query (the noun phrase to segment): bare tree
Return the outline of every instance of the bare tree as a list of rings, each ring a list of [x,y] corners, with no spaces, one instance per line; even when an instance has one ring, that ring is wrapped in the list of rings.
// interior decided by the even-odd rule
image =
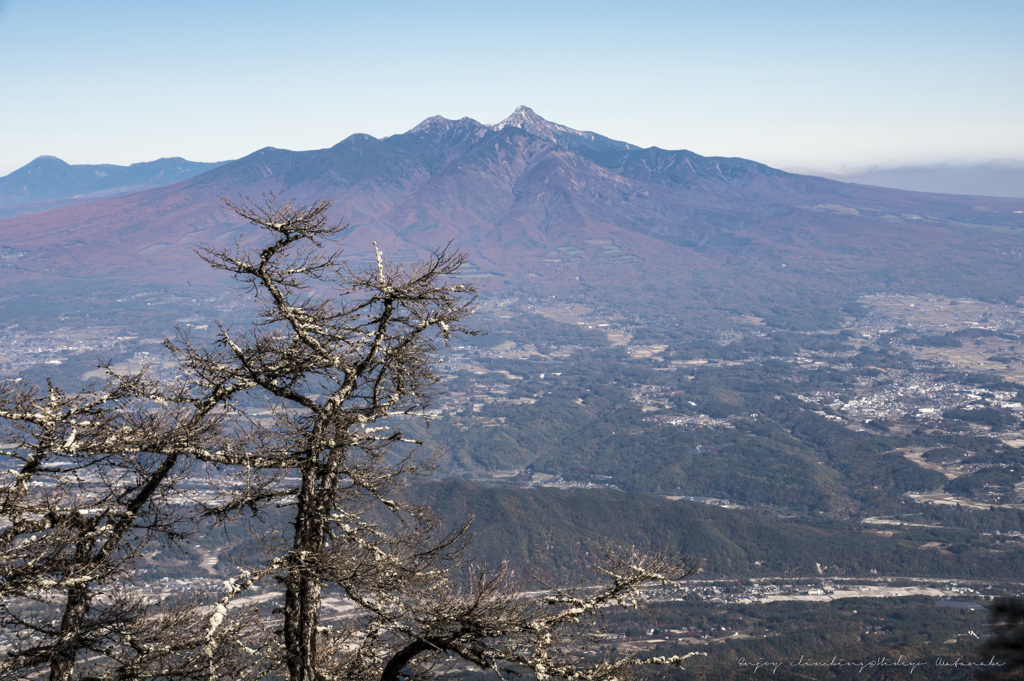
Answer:
[[[558,678],[593,681],[631,678],[636,670],[647,665],[678,665],[696,654],[640,659],[630,656],[600,657],[593,653],[606,609],[643,608],[654,587],[673,587],[693,573],[695,564],[687,558],[641,555],[634,552],[622,555],[610,552],[598,570],[603,582],[591,587],[566,589],[549,587],[527,592],[506,567],[478,572],[473,580],[459,579],[460,573],[421,574],[415,587],[394,598],[367,598],[360,593],[353,597],[366,613],[359,625],[364,629],[358,647],[350,645],[339,656],[337,675],[330,677],[389,681],[435,676],[437,670],[461,661],[480,669],[519,676],[527,670],[538,679]]]
[[[171,394],[159,393],[156,384],[143,374],[112,376],[104,386],[70,394],[49,384],[45,390],[16,381],[0,383],[0,432],[3,438],[0,460],[5,469],[0,484],[0,626],[10,646],[0,664],[0,678],[22,678],[31,671],[48,668],[51,680],[70,680],[76,671],[94,676],[138,663],[140,650],[132,638],[145,628],[144,614],[151,609],[148,599],[125,588],[138,553],[157,539],[173,541],[183,536],[176,482],[189,471],[185,451],[217,429],[216,419]]]
[[[214,347],[196,346],[184,331],[167,345],[193,385],[193,401],[199,410],[216,405],[231,415],[229,430],[220,447],[200,454],[205,461],[246,471],[250,482],[220,512],[278,501],[294,504],[289,543],[272,566],[284,583],[283,654],[290,679],[317,679],[320,611],[325,584],[353,593],[385,577],[372,566],[385,558],[404,574],[416,574],[445,559],[458,537],[441,538],[429,546],[436,525],[425,511],[400,501],[392,493],[410,477],[428,469],[431,462],[412,452],[396,453],[394,445],[406,442],[393,417],[422,414],[438,382],[437,351],[454,333],[469,332],[461,325],[473,310],[473,290],[451,279],[466,260],[462,253],[442,250],[418,265],[385,265],[379,249],[370,267],[357,271],[340,260],[340,253],[323,251],[324,240],[337,237],[345,227],[328,221],[328,201],[301,208],[269,196],[263,204],[228,204],[235,212],[268,233],[270,242],[254,248],[240,242],[234,250],[204,250],[201,255],[213,266],[227,270],[258,297],[260,322],[240,332],[221,327]],[[400,521],[405,530],[385,529],[384,514]],[[265,410],[258,418],[252,414],[256,403]]]
[[[184,329],[165,343],[185,376],[179,383],[159,384],[143,374],[111,376],[105,385],[73,394],[7,382],[0,385],[0,424],[5,442],[0,455],[9,469],[0,487],[0,623],[12,646],[0,666],[0,679],[43,674],[62,681],[278,678],[283,671],[291,681],[422,678],[451,663],[549,678],[600,680],[625,677],[642,663],[677,664],[683,659],[596,659],[583,652],[605,608],[642,606],[649,587],[675,585],[693,571],[690,560],[609,554],[598,586],[565,590],[517,581],[506,567],[479,571],[463,564],[468,523],[446,533],[430,510],[404,501],[399,491],[412,477],[432,470],[433,456],[402,434],[403,419],[423,417],[439,386],[439,352],[454,334],[472,334],[464,322],[474,310],[475,291],[455,278],[467,256],[446,247],[417,265],[387,264],[377,245],[364,268],[352,267],[327,245],[346,229],[328,218],[329,201],[300,207],[273,197],[227,206],[261,230],[258,243],[240,239],[233,249],[200,251],[207,263],[227,271],[257,297],[259,318],[238,330],[220,325],[213,343],[198,343]],[[275,506],[290,515],[287,528],[262,527],[265,561],[227,581],[218,600],[200,595],[162,604],[131,579],[136,557],[154,540],[180,540],[201,514],[228,522],[245,509],[262,519]],[[242,595],[262,584],[284,590],[273,613],[242,605]],[[215,483],[200,512],[182,491],[211,469]],[[343,599],[346,613],[325,618],[326,599]]]
[[[229,208],[261,230],[257,242],[242,239],[231,249],[202,249],[201,256],[213,267],[228,271],[259,303],[259,322],[239,330],[221,325],[213,345],[198,344],[183,330],[166,345],[186,375],[194,408],[221,414],[224,432],[195,455],[247,481],[212,512],[224,516],[246,507],[257,512],[273,504],[290,509],[290,530],[268,537],[268,562],[228,584],[227,595],[207,624],[212,633],[227,619],[231,596],[272,577],[284,585],[278,652],[263,647],[264,653],[282,660],[290,681],[407,678],[425,673],[432,664],[451,655],[482,668],[530,669],[539,677],[603,679],[622,675],[636,662],[628,659],[593,663],[571,652],[584,623],[605,607],[642,601],[641,586],[676,583],[693,569],[687,560],[612,560],[604,571],[611,584],[594,592],[551,592],[543,599],[525,597],[503,568],[467,580],[461,557],[465,526],[446,535],[429,511],[403,501],[396,492],[413,476],[429,471],[433,461],[401,433],[402,418],[422,417],[439,385],[439,351],[454,334],[474,333],[464,325],[474,307],[475,291],[455,278],[467,256],[445,247],[418,264],[390,264],[377,247],[364,268],[355,268],[326,246],[346,229],[328,218],[329,201],[301,207],[267,195],[262,202],[227,203]],[[325,597],[344,597],[356,614],[327,623],[322,616]],[[211,655],[207,678],[225,676]]]

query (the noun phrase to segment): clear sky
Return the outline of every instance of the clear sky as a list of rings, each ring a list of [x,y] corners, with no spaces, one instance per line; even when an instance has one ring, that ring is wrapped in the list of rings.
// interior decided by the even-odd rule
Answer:
[[[692,150],[703,155],[741,156],[777,166],[826,169],[877,164],[1024,159],[1024,2],[1020,0],[927,1],[645,0],[446,1],[248,0],[0,0],[0,176],[46,153],[73,163],[131,163],[173,155],[205,162],[236,158],[267,145],[297,150],[328,147],[357,131],[380,137],[402,132],[433,114],[496,123],[524,103],[549,120],[645,146]]]

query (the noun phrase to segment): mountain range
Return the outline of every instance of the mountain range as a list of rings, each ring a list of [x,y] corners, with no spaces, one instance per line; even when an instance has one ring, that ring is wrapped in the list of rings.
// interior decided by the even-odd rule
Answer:
[[[25,166],[0,179],[0,216],[10,216],[43,210],[175,183],[216,167],[220,163],[198,163],[175,157],[123,166],[109,164],[93,165],[71,165],[54,156],[40,156]]]
[[[903,455],[911,451],[962,451],[976,469],[962,476],[988,505],[996,491],[1017,504],[1023,456],[1015,445],[975,434],[964,420],[918,416],[997,392],[1020,404],[1024,391],[996,373],[963,373],[929,358],[927,371],[905,351],[914,334],[857,302],[863,294],[926,292],[1014,303],[1024,294],[1024,199],[929,194],[871,187],[788,173],[753,161],[638,146],[552,123],[523,106],[498,125],[431,117],[407,132],[380,139],[356,134],[327,149],[300,152],[267,148],[166,185],[39,210],[39,203],[0,220],[0,318],[6,323],[0,361],[28,383],[70,385],[96,375],[94,359],[174,374],[173,364],[162,364],[160,338],[176,324],[191,326],[197,338],[214,318],[229,325],[247,316],[249,299],[194,255],[196,245],[230,246],[254,230],[223,206],[223,198],[260,200],[267,192],[302,202],[331,199],[335,217],[351,224],[343,243],[348,262],[372,266],[375,240],[390,259],[413,260],[450,243],[469,254],[466,276],[483,294],[476,327],[489,332],[451,350],[446,400],[430,427],[403,422],[403,430],[446,453],[437,475],[475,477],[473,484],[450,480],[422,485],[413,493],[448,518],[478,517],[476,557],[575,577],[602,539],[694,551],[716,575],[885,575],[1007,578],[1020,572],[1024,549],[1002,536],[1021,528],[1020,508],[964,509],[913,503],[908,494],[945,488],[948,477]],[[885,423],[829,405],[877,396],[894,400]],[[1002,348],[1019,355],[1019,337],[1000,329]],[[1019,418],[988,407],[959,414],[998,414],[1015,425]],[[899,514],[906,526],[861,523]],[[917,337],[931,348],[961,337]],[[588,489],[512,488],[536,484],[584,486]],[[982,335],[997,330],[971,328],[971,350]],[[728,503],[729,507],[689,506],[687,500]],[[572,302],[588,312],[560,317]],[[950,299],[942,314],[962,305]]]
[[[828,325],[844,302],[866,292],[923,291],[1014,301],[1024,292],[1024,200],[927,194],[864,186],[787,173],[752,161],[636,146],[547,121],[525,106],[497,125],[432,117],[406,132],[381,139],[357,133],[328,149],[300,152],[268,148],[206,170],[174,159],[162,170],[132,166],[121,175],[120,186],[175,169],[192,176],[172,184],[1,219],[2,262],[8,295],[86,295],[89,291],[213,284],[217,277],[192,252],[196,244],[229,245],[248,228],[222,206],[222,197],[258,197],[268,192],[299,201],[333,199],[335,216],[351,224],[345,248],[353,260],[368,260],[375,240],[390,258],[413,259],[451,242],[470,253],[467,273],[485,292],[563,297],[661,311],[692,319],[713,310],[754,315],[784,326]],[[34,202],[47,199],[42,190],[28,193]],[[32,172],[56,161],[38,160]]]

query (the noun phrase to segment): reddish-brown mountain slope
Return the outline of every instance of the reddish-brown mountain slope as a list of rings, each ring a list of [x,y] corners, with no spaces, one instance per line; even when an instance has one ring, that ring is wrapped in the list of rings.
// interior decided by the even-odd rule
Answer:
[[[269,190],[302,201],[326,197],[336,201],[335,214],[353,224],[345,249],[355,260],[369,257],[374,239],[393,257],[412,258],[452,241],[471,253],[473,275],[485,289],[582,296],[596,300],[679,304],[681,309],[709,305],[769,314],[779,304],[820,308],[864,290],[927,290],[1015,299],[1024,292],[1021,253],[1024,249],[1024,200],[920,194],[848,184],[786,173],[744,159],[706,158],[687,151],[644,149],[550,123],[523,107],[499,126],[486,126],[469,119],[430,118],[409,132],[382,139],[357,134],[326,150],[296,152],[267,148],[175,185],[0,221],[7,290],[45,279],[72,292],[96,285],[141,286],[210,281],[212,275],[192,252],[195,244],[230,244],[246,227],[220,206],[220,197],[257,196]]]

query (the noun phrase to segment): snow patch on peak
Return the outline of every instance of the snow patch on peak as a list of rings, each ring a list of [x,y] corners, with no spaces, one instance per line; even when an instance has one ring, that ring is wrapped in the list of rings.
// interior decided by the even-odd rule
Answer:
[[[527,124],[550,124],[527,105],[521,105],[508,117],[503,122],[498,124],[497,128]]]
[[[514,112],[504,120],[493,127],[496,132],[508,127],[514,127],[519,128],[543,138],[553,139],[552,135],[556,132],[565,132],[576,133],[577,131],[554,124],[539,116],[530,108],[524,105],[516,108]]]
[[[494,132],[509,127],[513,127],[521,129],[535,136],[545,140],[561,144],[574,138],[593,142],[604,138],[591,132],[585,132],[550,122],[537,114],[530,108],[524,105],[519,107],[507,118],[493,127]],[[623,145],[627,148],[631,145]]]
[[[468,117],[464,117],[457,120],[448,119],[440,115],[436,115],[426,119],[416,126],[405,133],[393,136],[397,138],[406,135],[411,135],[434,144],[454,144],[472,140],[481,137],[489,128]]]
[[[435,115],[428,118],[423,121],[410,130],[409,133],[419,133],[445,131],[449,129],[454,125],[454,121],[439,115]]]

